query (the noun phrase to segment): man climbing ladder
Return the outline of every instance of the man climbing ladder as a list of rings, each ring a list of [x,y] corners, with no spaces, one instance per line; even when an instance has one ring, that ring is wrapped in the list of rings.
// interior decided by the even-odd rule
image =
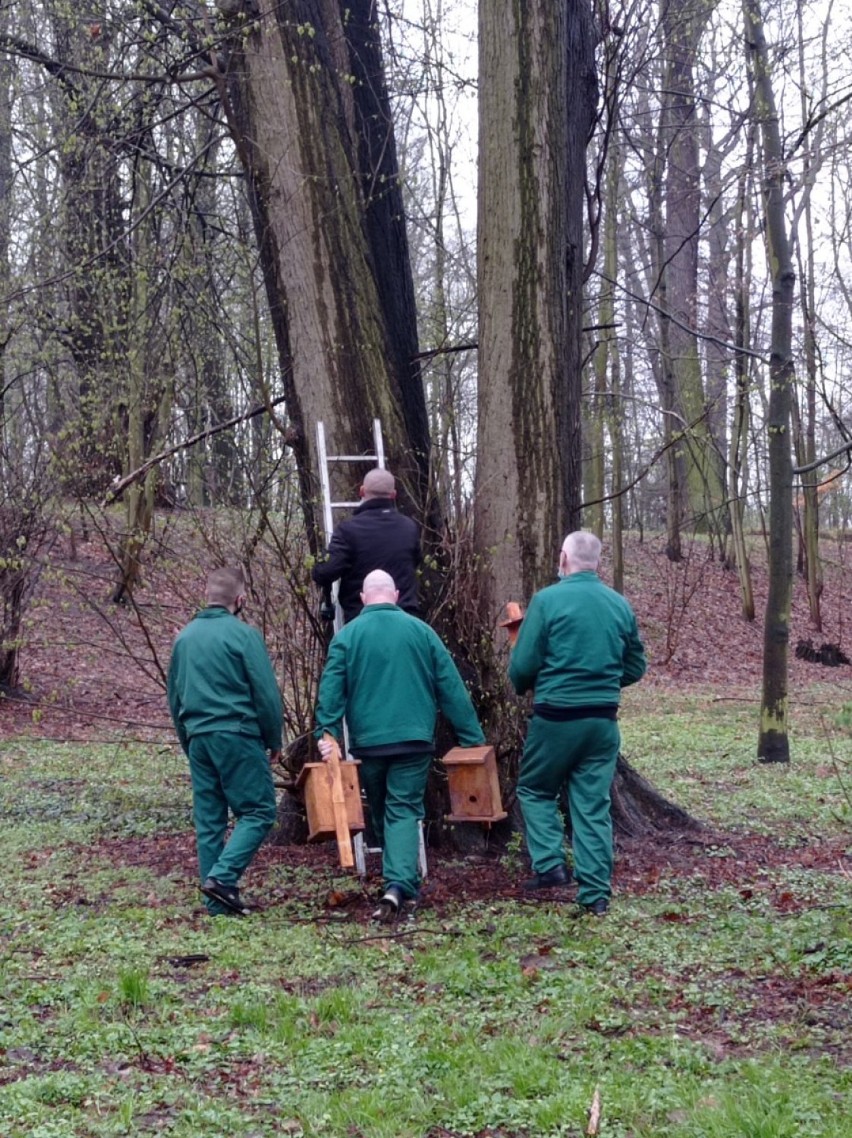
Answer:
[[[328,604],[333,584],[338,581],[338,602],[342,610],[344,623],[352,620],[361,610],[360,593],[365,576],[374,569],[383,569],[393,577],[400,594],[400,608],[413,615],[420,615],[417,570],[422,560],[419,528],[416,522],[402,514],[395,508],[396,490],[394,477],[382,464],[367,471],[359,489],[360,501],[351,516],[332,528],[332,519],[324,508],[327,531],[331,531],[326,557],[315,565],[312,572],[313,579],[323,590]],[[324,501],[333,509],[341,504],[331,502],[324,483]],[[320,456],[327,475],[329,458],[323,460],[324,440]]]

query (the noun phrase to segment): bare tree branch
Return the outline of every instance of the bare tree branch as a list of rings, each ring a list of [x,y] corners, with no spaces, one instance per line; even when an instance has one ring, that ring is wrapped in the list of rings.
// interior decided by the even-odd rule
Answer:
[[[852,463],[852,441],[848,441],[827,455],[819,458],[808,464],[800,466],[793,467],[793,474],[802,474],[807,473],[829,462],[845,452]]]
[[[285,402],[286,397],[282,396],[267,403],[262,404],[244,413],[215,426],[204,430],[152,457],[139,467],[125,476],[115,479],[102,503],[103,508],[117,499],[129,485],[142,479],[151,470],[167,458],[198,443],[223,432],[242,422],[247,421]]]

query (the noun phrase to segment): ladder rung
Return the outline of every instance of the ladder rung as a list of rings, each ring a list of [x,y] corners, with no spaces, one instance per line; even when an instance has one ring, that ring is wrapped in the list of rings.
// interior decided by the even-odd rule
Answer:
[[[378,462],[378,455],[326,455],[326,462],[340,461],[355,462]]]
[[[331,509],[342,508],[353,508],[361,505],[363,500],[356,500],[354,501],[346,501],[330,502],[329,504]]]

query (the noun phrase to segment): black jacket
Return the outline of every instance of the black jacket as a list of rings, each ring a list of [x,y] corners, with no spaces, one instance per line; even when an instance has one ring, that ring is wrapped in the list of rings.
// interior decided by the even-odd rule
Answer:
[[[313,580],[324,589],[330,589],[335,580],[340,580],[338,599],[346,622],[358,615],[362,607],[360,596],[365,576],[373,570],[382,569],[392,576],[399,592],[399,607],[412,614],[419,615],[418,584],[416,570],[422,560],[418,526],[413,520],[398,512],[391,498],[370,498],[361,503],[350,517],[336,526],[330,542],[326,560],[317,563],[312,572]]]

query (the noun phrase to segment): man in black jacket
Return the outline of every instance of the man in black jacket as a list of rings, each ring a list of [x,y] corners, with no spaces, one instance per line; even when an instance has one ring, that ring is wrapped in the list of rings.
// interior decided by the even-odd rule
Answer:
[[[394,579],[399,593],[398,607],[413,615],[420,616],[417,571],[422,558],[418,525],[411,519],[399,513],[395,505],[395,479],[387,469],[374,468],[367,473],[359,491],[362,502],[350,517],[338,524],[333,533],[325,559],[314,566],[311,576],[329,598],[333,581],[340,580],[338,599],[346,623],[360,613],[362,606],[360,594],[364,579],[373,570],[382,569]]]

